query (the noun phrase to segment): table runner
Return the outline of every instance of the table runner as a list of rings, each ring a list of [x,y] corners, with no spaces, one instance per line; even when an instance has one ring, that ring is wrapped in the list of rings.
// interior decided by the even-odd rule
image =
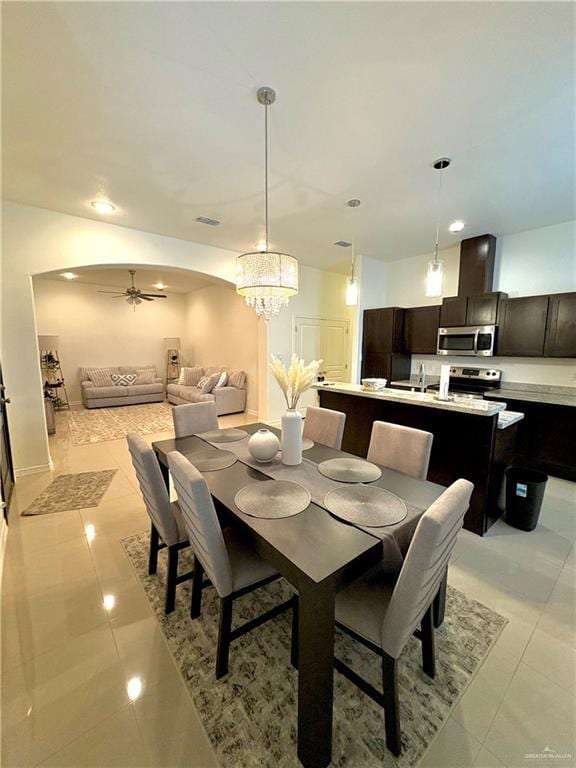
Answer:
[[[301,464],[296,466],[287,466],[281,463],[280,453],[271,463],[263,464],[253,460],[248,448],[248,438],[232,443],[220,444],[207,442],[215,448],[234,452],[242,463],[273,479],[290,481],[300,484],[309,491],[314,503],[326,510],[324,499],[329,491],[347,486],[347,484],[332,480],[320,474],[316,463],[304,457]],[[356,527],[382,540],[383,546],[383,564],[386,572],[397,573],[400,569],[417,524],[424,510],[411,505],[404,500],[406,504],[408,513],[405,519],[396,524],[379,528],[356,525]],[[385,480],[381,478],[370,485],[386,488]],[[187,457],[192,460],[192,453],[188,453]]]

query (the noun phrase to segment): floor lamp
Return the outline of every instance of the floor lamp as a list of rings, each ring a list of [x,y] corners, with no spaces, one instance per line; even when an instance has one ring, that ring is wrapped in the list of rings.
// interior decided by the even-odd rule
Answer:
[[[165,337],[164,339],[166,352],[167,352],[167,373],[166,378],[168,384],[179,379],[181,366],[180,361],[180,346],[181,342],[179,337]]]

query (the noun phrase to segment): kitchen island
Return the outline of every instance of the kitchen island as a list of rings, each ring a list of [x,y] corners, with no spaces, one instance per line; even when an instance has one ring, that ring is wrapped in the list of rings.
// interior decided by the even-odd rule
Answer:
[[[316,386],[321,406],[343,412],[347,416],[342,449],[362,457],[366,457],[373,422],[377,420],[386,421],[429,431],[434,437],[428,476],[429,480],[447,486],[459,478],[469,479],[475,486],[469,510],[465,518],[464,527],[482,536],[501,514],[500,500],[505,470],[513,461],[517,424],[523,418],[522,414],[504,415],[506,404],[492,401],[461,399],[441,401],[434,394],[387,389],[379,392],[366,391],[359,385],[327,382]]]

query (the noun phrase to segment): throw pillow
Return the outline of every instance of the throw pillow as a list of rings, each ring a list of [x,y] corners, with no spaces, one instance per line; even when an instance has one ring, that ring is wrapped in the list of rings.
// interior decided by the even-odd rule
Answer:
[[[244,389],[246,386],[246,372],[239,370],[237,371],[233,371],[229,374],[228,385],[235,387],[239,389]]]
[[[88,377],[95,387],[103,387],[114,386],[114,383],[108,369],[91,369],[87,371]]]
[[[111,374],[111,378],[115,386],[124,386],[124,387],[132,385],[136,382],[137,377],[136,374]]]
[[[216,383],[214,388],[225,387],[228,381],[228,375],[226,371],[223,371],[220,375]]]
[[[203,395],[212,392],[221,374],[216,373],[210,376],[203,376],[198,383],[197,387]]]
[[[183,380],[178,382],[185,386],[190,386],[194,387],[198,386],[200,380],[204,374],[204,369],[200,366],[196,366],[194,367],[188,367],[182,369],[181,378]]]
[[[151,384],[155,383],[155,372],[152,370],[141,370],[134,374],[128,374],[131,375],[135,375],[136,384]]]

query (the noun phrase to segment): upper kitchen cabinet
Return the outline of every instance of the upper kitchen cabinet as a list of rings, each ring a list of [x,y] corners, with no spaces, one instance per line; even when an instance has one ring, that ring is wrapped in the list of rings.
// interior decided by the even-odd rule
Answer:
[[[410,372],[410,357],[404,353],[404,310],[399,308],[387,308],[365,310],[363,316],[362,361],[361,378],[378,377],[387,378],[388,380],[409,378]]]
[[[405,309],[404,328],[404,343],[406,352],[410,354],[436,354],[438,330],[440,319],[440,306],[434,305],[435,306],[416,307]]]
[[[447,297],[443,299],[440,311],[440,319],[439,323],[440,327],[447,327],[466,326],[468,296],[457,296],[455,297]]]
[[[458,296],[469,296],[482,294],[491,291],[493,284],[493,280],[496,250],[496,237],[488,234],[462,240],[460,251],[460,262],[458,292]]]
[[[553,294],[549,298],[549,304],[544,349],[545,356],[556,357],[576,357],[576,293]]]
[[[496,325],[498,322],[500,303],[503,299],[507,298],[507,294],[500,292],[491,292],[478,295],[469,296],[468,300],[466,318],[466,325],[471,326],[475,326]]]
[[[497,354],[508,356],[526,356],[535,357],[544,355],[544,346],[549,299],[547,295],[504,299],[501,303],[497,341]]]

